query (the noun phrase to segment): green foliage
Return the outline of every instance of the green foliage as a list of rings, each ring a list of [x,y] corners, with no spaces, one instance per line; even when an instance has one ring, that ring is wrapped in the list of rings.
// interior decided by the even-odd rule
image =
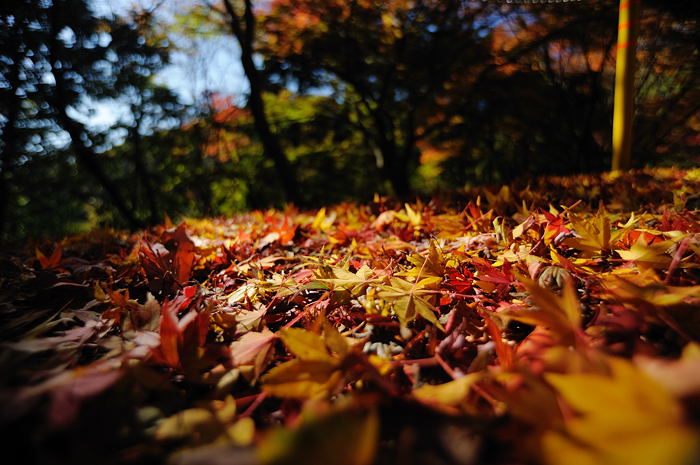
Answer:
[[[545,175],[604,171],[610,163],[610,124],[616,32],[615,2],[608,0],[592,4],[499,6],[492,2],[406,1],[277,0],[256,5],[254,48],[266,115],[299,186],[298,207],[315,207],[351,200],[369,200],[375,192],[409,197]],[[284,207],[286,181],[268,156],[248,104],[234,104],[234,98],[208,90],[186,106],[174,88],[168,87],[166,67],[181,38],[235,45],[223,5],[193,2],[172,19],[161,10],[132,10],[122,17],[96,17],[86,0],[15,1],[0,6],[0,108],[1,112],[0,235],[5,241],[78,232],[98,226],[132,227],[157,224],[167,217],[227,216],[253,208]],[[654,1],[642,9],[639,40],[635,156],[638,165],[663,163],[696,166],[698,81],[697,14],[680,14],[685,7]],[[96,103],[108,104],[119,119],[109,128],[87,126]],[[244,13],[245,2],[231,1],[236,14]]]
[[[63,234],[103,221],[118,225],[139,224],[138,199],[124,194],[132,186],[119,184],[116,178],[126,171],[146,173],[136,157],[116,160],[102,152],[111,145],[124,124],[118,124],[106,133],[90,132],[82,122],[91,119],[94,102],[99,101],[130,105],[132,127],[147,120],[151,127],[167,124],[177,106],[176,100],[169,90],[148,85],[155,71],[167,62],[167,43],[150,33],[147,15],[128,21],[122,18],[100,18],[94,15],[85,0],[55,0],[43,2],[7,2],[0,10],[2,37],[0,48],[0,65],[4,83],[0,90],[3,119],[0,212],[0,236],[4,239]],[[129,143],[135,143],[135,133],[148,129],[136,127],[136,132],[129,131]]]

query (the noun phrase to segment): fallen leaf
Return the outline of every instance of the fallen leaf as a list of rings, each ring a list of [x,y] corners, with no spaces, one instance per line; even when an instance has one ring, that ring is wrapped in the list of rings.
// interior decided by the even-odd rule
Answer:
[[[261,463],[267,465],[325,465],[331,463],[335,465],[368,465],[374,462],[379,434],[379,419],[376,411],[350,408],[326,413],[316,418],[309,418],[294,429],[278,429],[270,432],[258,448],[258,457]]]
[[[576,374],[548,374],[544,377],[557,391],[561,397],[575,412],[575,417],[566,420],[564,432],[552,431],[543,437],[543,454],[547,463],[561,463],[561,457],[567,457],[567,464],[642,464],[655,465],[661,463],[671,465],[688,463],[697,447],[697,433],[684,423],[680,406],[669,393],[626,360],[611,359],[609,365],[612,373],[608,376],[594,373]]]

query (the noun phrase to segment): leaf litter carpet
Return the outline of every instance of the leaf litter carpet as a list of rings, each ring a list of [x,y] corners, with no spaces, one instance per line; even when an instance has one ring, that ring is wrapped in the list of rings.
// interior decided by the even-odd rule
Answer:
[[[657,169],[628,174],[550,178],[495,189],[479,188],[443,199],[402,203],[378,196],[368,204],[343,204],[312,211],[255,211],[232,218],[192,219],[131,234],[102,229],[2,257],[0,264],[1,403],[0,426],[11,463],[344,464],[620,464],[679,465],[697,463],[700,402],[700,170]]]

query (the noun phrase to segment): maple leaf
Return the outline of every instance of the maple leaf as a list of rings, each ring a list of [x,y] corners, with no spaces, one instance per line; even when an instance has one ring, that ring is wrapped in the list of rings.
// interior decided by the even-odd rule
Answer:
[[[15,342],[7,342],[2,344],[2,346],[18,351],[32,353],[53,350],[58,352],[75,351],[88,341],[93,338],[101,331],[110,326],[95,318],[83,322],[83,326],[78,326],[59,332],[54,335],[45,337],[31,337]],[[73,321],[70,319],[66,319],[65,323]]]
[[[654,357],[644,356],[635,357],[636,364],[644,371],[646,375],[653,379],[675,397],[680,398],[691,398],[700,394],[700,344],[694,342],[686,345],[680,358],[676,360],[660,359]]]
[[[253,371],[256,378],[261,374],[270,357],[276,337],[269,329],[265,328],[260,332],[250,331],[246,333],[239,339],[231,343],[230,347],[233,364],[238,367],[246,365],[253,365]]]
[[[293,222],[286,214],[282,221],[276,226],[270,227],[270,232],[259,240],[256,246],[258,250],[262,249],[273,243],[278,241],[282,245],[287,245],[292,242],[297,230],[297,225],[293,224]],[[272,218],[268,218],[268,222],[272,220]]]
[[[308,465],[325,465],[331,463],[338,465],[368,465],[374,462],[379,436],[379,418],[375,410],[352,407],[339,409],[317,413],[307,410],[302,413],[303,422],[292,429],[275,429],[266,436],[258,448],[258,458],[263,465],[296,465],[302,463]]]
[[[491,220],[493,216],[493,209],[485,213],[481,211],[481,198],[478,196],[476,204],[470,201],[468,205],[464,208],[463,213],[470,224],[469,226],[476,232],[485,232],[486,226]]]
[[[255,310],[235,309],[228,307],[221,308],[212,314],[212,322],[233,336],[252,331],[258,331],[262,323],[264,317],[267,311],[265,307],[261,306]]]
[[[474,282],[474,275],[464,266],[460,266],[457,268],[450,268],[446,269],[446,276],[444,283],[447,288],[459,294],[465,294],[473,288]]]
[[[338,332],[322,318],[321,323],[324,332],[322,336],[300,328],[285,328],[278,333],[290,352],[299,357],[274,367],[262,377],[263,391],[282,397],[309,398],[320,398],[327,397],[334,393],[345,385],[348,374],[341,368],[350,351],[350,346]]]
[[[330,324],[326,318],[321,318],[321,326],[323,330],[323,335],[326,346],[331,353],[341,358],[348,356],[353,349],[353,344],[350,339],[342,335],[335,327]]]
[[[439,328],[444,329],[437,319],[435,306],[428,300],[434,298],[434,292],[430,289],[425,289],[435,284],[439,278],[433,277],[429,277],[413,283],[400,278],[391,277],[389,285],[383,285],[378,293],[379,297],[385,300],[391,304],[402,325],[406,325],[415,319],[419,315]]]
[[[581,320],[580,307],[572,281],[568,279],[564,286],[562,295],[560,296],[548,289],[540,286],[536,283],[522,276],[522,281],[536,307],[531,309],[520,309],[509,307],[499,311],[498,315],[508,317],[524,323],[536,326],[540,325],[552,329],[566,344],[573,344],[577,334],[580,334],[580,324]]]
[[[673,247],[674,241],[668,241],[656,242],[652,244],[647,243],[641,236],[638,241],[634,243],[629,250],[618,250],[617,252],[623,260],[632,261],[641,268],[666,269],[670,264],[672,259],[667,252]]]
[[[150,292],[147,294],[147,298],[145,304],[141,304],[134,299],[130,299],[128,288],[123,293],[109,289],[107,293],[110,302],[117,307],[108,310],[102,313],[102,318],[112,319],[121,324],[122,331],[139,330],[154,331],[158,329],[160,310],[160,305]],[[101,288],[97,285],[95,295],[99,298],[100,294],[104,296],[101,300],[106,301],[107,298]]]
[[[491,264],[487,260],[476,257],[471,259],[472,264],[476,267],[478,272],[476,276],[477,280],[500,285],[509,285],[513,283],[515,279],[514,275],[510,271],[509,263],[504,263],[503,270],[501,270]]]
[[[247,446],[252,442],[255,429],[254,421],[246,416],[234,422],[236,415],[236,402],[232,396],[228,396],[223,400],[216,400],[206,403],[199,407],[185,409],[161,421],[157,426],[155,432],[155,438],[160,441],[169,440],[185,440],[187,446],[199,446],[205,444],[223,444],[230,443],[240,446]]]
[[[426,384],[414,390],[413,395],[422,402],[453,407],[462,404],[466,399],[471,387],[484,376],[480,373],[471,373],[446,383],[437,385],[432,385]]]
[[[620,301],[638,305],[642,304],[643,308],[656,307],[668,307],[681,304],[688,300],[695,300],[700,299],[700,286],[670,286],[661,282],[651,269],[636,275],[609,275],[603,283],[604,288],[612,294]]]
[[[200,311],[190,310],[185,316],[178,320],[177,313],[189,307],[197,295],[197,286],[188,286],[172,300],[164,302],[161,309],[160,338],[160,345],[153,351],[155,359],[173,368],[182,368],[191,373],[195,368],[204,352],[200,349],[204,346],[209,327],[209,318],[211,310],[207,308]]]
[[[47,411],[49,424],[54,427],[66,427],[77,417],[82,402],[105,391],[123,377],[124,372],[121,368],[121,359],[113,359],[93,363],[89,365],[63,371],[38,384],[20,389],[17,394],[6,407],[7,411],[3,412],[0,419],[5,421],[7,417],[19,416],[36,401],[39,396],[48,395],[51,400]]]
[[[325,273],[333,277],[324,277],[316,280],[317,281],[333,287],[347,290],[354,296],[362,295],[368,284],[379,281],[375,276],[375,272],[366,265],[363,265],[355,274],[340,267],[330,267]]]
[[[322,207],[317,213],[315,217],[311,226],[314,229],[324,232],[330,229],[335,221],[337,217],[337,212],[332,212],[326,217],[326,208]]]
[[[566,419],[563,431],[552,430],[545,433],[542,441],[545,463],[559,464],[564,456],[569,464],[591,465],[603,463],[611,465],[641,464],[655,465],[661,463],[672,465],[688,464],[698,444],[696,432],[684,424],[679,404],[666,391],[629,362],[622,359],[609,359],[610,376],[593,373],[571,374],[546,374],[545,378],[556,390],[561,398],[575,411],[575,416]]]
[[[620,244],[628,248],[638,241],[642,241],[647,244],[653,244],[664,240],[662,231],[660,231],[645,229],[638,229],[629,230],[626,235],[621,239]]]
[[[63,251],[61,247],[57,246],[49,257],[48,257],[37,248],[35,249],[35,253],[36,257],[40,264],[42,269],[46,270],[56,268],[61,265]]]
[[[663,323],[688,339],[692,340],[700,336],[700,315],[697,311],[698,304],[700,304],[700,286],[670,286],[660,281],[653,270],[647,269],[635,275],[623,276],[610,275],[603,283],[604,288],[612,299],[622,303],[640,313],[646,318],[659,323]]]
[[[142,241],[139,251],[139,255],[143,271],[148,280],[149,285],[154,292],[160,292],[161,290],[170,291],[177,287],[181,287],[190,279],[195,259],[196,247],[187,234],[184,223],[173,231],[164,233],[161,238],[166,244],[157,243],[151,244]]]
[[[410,224],[417,230],[419,229],[423,221],[422,216],[420,212],[415,210],[407,203],[404,204],[404,209],[400,211],[395,213],[395,216],[402,221]],[[420,205],[418,205],[416,209],[420,210]]]
[[[486,330],[495,346],[495,351],[498,361],[503,368],[510,369],[515,365],[515,352],[513,347],[507,343],[502,330],[494,319],[491,318],[488,313],[482,311],[482,317],[486,326]]]
[[[299,358],[303,360],[316,361],[325,361],[332,360],[323,338],[319,335],[300,328],[285,328],[278,332],[279,336],[291,352]]]
[[[570,230],[566,226],[564,218],[560,216],[556,216],[546,212],[543,214],[548,221],[545,226],[543,234],[544,243],[549,246],[565,237],[570,234]]]
[[[182,224],[171,234],[171,239],[175,244],[176,251],[173,258],[173,262],[175,271],[175,278],[179,284],[183,284],[190,279],[195,258],[194,254],[196,249],[191,239],[188,236],[184,224]]]
[[[526,232],[530,230],[533,226],[537,224],[537,221],[534,215],[528,215],[526,219],[519,224],[513,229],[511,233],[514,240],[522,236]]]
[[[611,251],[614,246],[626,234],[633,228],[636,221],[633,214],[625,225],[615,231],[611,231],[611,222],[609,215],[602,206],[595,215],[591,219],[586,220],[579,216],[569,212],[569,220],[578,237],[568,238],[563,242],[567,245],[582,251],[585,255],[589,257],[600,254],[605,254]]]
[[[447,259],[434,240],[431,240],[429,244],[428,255],[424,256],[420,254],[413,254],[407,260],[416,267],[403,274],[406,276],[418,278],[423,276],[428,277],[438,277],[442,279],[445,273]]]
[[[279,397],[286,397],[308,399],[329,397],[341,388],[345,383],[345,374],[339,369],[340,365],[337,360],[309,360],[293,359],[269,370],[261,379],[263,391]]]

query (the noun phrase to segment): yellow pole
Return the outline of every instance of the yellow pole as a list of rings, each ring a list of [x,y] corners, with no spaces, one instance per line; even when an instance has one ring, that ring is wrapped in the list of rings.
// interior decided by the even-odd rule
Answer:
[[[638,32],[639,0],[620,0],[619,17],[614,101],[613,130],[612,138],[613,146],[612,170],[629,170],[632,166],[631,154],[632,138],[632,125],[634,94],[635,60],[636,41]]]

